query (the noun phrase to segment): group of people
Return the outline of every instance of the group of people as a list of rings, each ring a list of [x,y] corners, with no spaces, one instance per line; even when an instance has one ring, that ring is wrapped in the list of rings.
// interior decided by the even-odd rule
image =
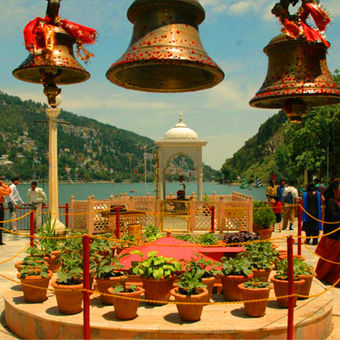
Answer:
[[[302,222],[303,222],[302,229],[306,234],[306,244],[310,244],[317,245],[316,252],[320,257],[315,271],[318,279],[327,284],[336,284],[340,287],[340,179],[333,178],[330,183],[327,189],[321,184],[320,179],[316,179],[312,182],[308,184],[306,189],[302,194],[302,203],[303,207]],[[278,187],[272,181],[266,192],[268,201],[271,205],[276,217],[276,221],[279,226],[279,230],[287,229],[288,220],[291,223],[289,229],[293,230],[293,224],[295,216],[295,204],[299,198],[298,190],[294,186],[294,182],[290,182],[286,187],[286,183],[283,179]],[[283,210],[283,225],[281,228],[281,214]],[[319,235],[321,230],[324,231],[319,243]]]
[[[295,185],[294,181],[290,181],[287,186],[286,180],[282,179],[279,186],[275,184],[274,180],[271,180],[266,192],[267,200],[271,204],[276,217],[276,223],[278,226],[280,232],[287,229],[289,221],[289,230],[293,230],[294,221],[295,217],[295,204],[299,196],[298,191],[294,186]]]
[[[37,187],[38,183],[35,181],[31,181],[31,186],[27,193],[28,199],[28,204],[25,203],[22,198],[17,187],[19,183],[19,177],[15,177],[10,181],[13,182],[9,185],[7,185],[0,179],[0,228],[4,228],[4,218],[5,206],[6,202],[9,212],[10,228],[13,232],[17,230],[17,224],[18,210],[21,206],[25,206],[30,205],[30,207],[35,213],[35,227],[40,228],[42,221],[42,209],[46,201],[46,195],[43,189]],[[4,245],[2,237],[2,229],[0,229],[0,245]]]

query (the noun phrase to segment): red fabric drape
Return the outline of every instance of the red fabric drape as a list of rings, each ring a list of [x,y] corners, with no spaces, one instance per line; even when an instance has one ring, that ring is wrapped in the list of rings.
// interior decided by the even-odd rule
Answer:
[[[316,250],[316,253],[325,259],[340,263],[340,240],[337,240],[326,237],[322,237],[320,241]],[[331,285],[337,282],[340,278],[340,265],[333,264],[321,259],[319,259],[316,269],[316,274],[318,279]],[[340,282],[339,284],[336,286],[340,286]]]

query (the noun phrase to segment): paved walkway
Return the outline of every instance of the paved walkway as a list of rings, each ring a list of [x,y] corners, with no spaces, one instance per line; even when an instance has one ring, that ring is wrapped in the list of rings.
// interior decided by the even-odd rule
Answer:
[[[13,235],[6,234],[4,237],[5,246],[0,246],[0,262],[5,260],[16,254],[21,250],[29,243],[29,239]],[[17,337],[13,336],[6,328],[3,321],[4,317],[3,309],[4,309],[3,295],[14,283],[0,277],[0,313],[1,317],[0,330],[0,340],[17,339]],[[333,318],[334,325],[333,332],[326,340],[340,340],[340,288],[336,288],[332,290],[334,297],[334,307],[333,312],[334,320]],[[19,257],[5,264],[0,264],[0,273],[16,279],[17,272],[13,264],[19,261],[25,256],[22,253]],[[311,265],[315,266],[317,262],[317,257],[312,254],[303,246],[302,249],[302,254]],[[279,245],[279,249],[286,249],[286,242],[284,238],[283,240],[273,242]],[[273,238],[283,236],[288,236],[290,232],[288,231],[284,231],[281,233],[273,233]],[[316,246],[309,246],[315,251]],[[296,253],[296,245],[294,250]]]

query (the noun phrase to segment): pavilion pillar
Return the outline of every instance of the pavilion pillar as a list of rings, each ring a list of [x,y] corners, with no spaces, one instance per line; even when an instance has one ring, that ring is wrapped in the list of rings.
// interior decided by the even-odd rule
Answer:
[[[203,169],[201,165],[197,170],[197,195],[198,201],[202,201],[203,197]]]

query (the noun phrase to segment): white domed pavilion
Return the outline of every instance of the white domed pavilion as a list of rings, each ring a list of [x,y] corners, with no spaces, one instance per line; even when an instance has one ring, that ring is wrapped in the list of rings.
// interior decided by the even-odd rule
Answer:
[[[156,142],[159,147],[159,176],[160,198],[165,200],[166,194],[166,170],[171,160],[180,155],[188,156],[193,161],[195,169],[197,172],[197,192],[198,200],[202,200],[203,184],[202,152],[202,148],[207,145],[207,141],[204,141],[199,138],[197,133],[186,125],[183,120],[183,114],[181,113],[179,117],[179,122],[172,128],[166,132],[163,139]]]

